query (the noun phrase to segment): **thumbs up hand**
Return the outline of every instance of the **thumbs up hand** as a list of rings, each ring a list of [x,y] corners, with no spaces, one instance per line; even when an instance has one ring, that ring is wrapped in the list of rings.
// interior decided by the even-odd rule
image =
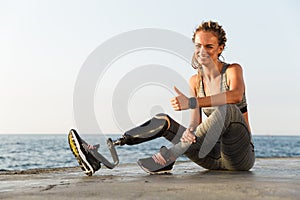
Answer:
[[[171,104],[174,110],[177,111],[189,109],[189,98],[182,93],[175,85],[174,88],[174,89],[178,95],[178,96],[175,97],[171,99]]]

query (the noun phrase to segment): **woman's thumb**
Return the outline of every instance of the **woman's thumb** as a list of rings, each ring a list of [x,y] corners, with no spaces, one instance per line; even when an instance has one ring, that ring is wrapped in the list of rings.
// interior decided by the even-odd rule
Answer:
[[[175,85],[174,88],[175,92],[179,95],[183,95],[183,94]]]

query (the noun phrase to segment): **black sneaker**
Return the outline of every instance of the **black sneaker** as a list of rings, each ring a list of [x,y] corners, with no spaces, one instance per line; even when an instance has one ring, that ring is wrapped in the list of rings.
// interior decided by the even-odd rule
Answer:
[[[69,133],[68,138],[69,145],[71,150],[78,162],[81,168],[85,173],[86,175],[91,176],[98,170],[101,168],[100,160],[99,160],[92,155],[92,151],[96,151],[99,147],[97,144],[95,147],[94,145],[92,149],[90,145],[89,145],[83,140],[80,137],[76,131],[77,130],[71,129]]]
[[[159,174],[170,173],[176,160],[176,157],[172,155],[172,153],[164,146],[162,146],[160,150],[160,153],[165,160],[166,160],[166,164],[164,165],[161,164],[157,162],[155,158],[156,154],[155,153],[152,157],[140,159],[138,160],[138,164],[142,169],[148,173],[153,174]]]

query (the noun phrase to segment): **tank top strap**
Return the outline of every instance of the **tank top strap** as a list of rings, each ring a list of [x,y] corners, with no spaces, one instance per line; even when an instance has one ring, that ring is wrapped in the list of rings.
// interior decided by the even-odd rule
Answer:
[[[225,72],[230,64],[226,63],[224,63],[222,69],[221,70],[221,74],[225,73]]]
[[[227,84],[227,80],[226,71],[228,67],[230,64],[226,63],[225,62],[221,70],[221,74],[220,87],[220,91],[223,92],[227,91],[229,88]]]

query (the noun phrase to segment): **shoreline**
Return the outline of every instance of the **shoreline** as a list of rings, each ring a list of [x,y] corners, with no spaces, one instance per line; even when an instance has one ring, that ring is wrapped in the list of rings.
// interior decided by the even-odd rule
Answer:
[[[0,169],[0,176],[3,175],[9,175],[28,174],[34,174],[47,173],[63,171],[71,170],[75,169],[80,170],[80,167],[78,166],[67,166],[69,167],[65,167],[41,168],[36,168],[24,169],[18,170],[20,169],[12,170]],[[300,157],[268,157],[264,158],[256,158],[256,162],[258,160],[276,160],[280,161],[280,160],[284,161],[293,160],[299,160],[300,162]],[[135,163],[125,163],[121,164],[120,164],[115,168],[127,166],[133,166],[137,164]],[[191,161],[178,161],[175,163],[186,163]],[[105,167],[101,167],[100,171],[104,169],[103,168],[105,169]],[[199,169],[204,169],[200,167],[199,167]],[[254,169],[252,168],[250,171],[251,171]],[[100,172],[96,172],[96,174],[98,173]],[[112,172],[114,170],[113,168]],[[217,171],[219,170],[214,170]]]
[[[176,163],[172,174],[160,175],[148,175],[135,164],[121,164],[112,170],[103,167],[91,177],[86,176],[79,167],[71,167],[2,171],[0,173],[0,199],[65,199],[74,198],[103,199],[190,199],[194,198],[201,199],[298,199],[300,195],[300,158],[258,158],[252,170],[246,172],[206,170],[189,161]]]

